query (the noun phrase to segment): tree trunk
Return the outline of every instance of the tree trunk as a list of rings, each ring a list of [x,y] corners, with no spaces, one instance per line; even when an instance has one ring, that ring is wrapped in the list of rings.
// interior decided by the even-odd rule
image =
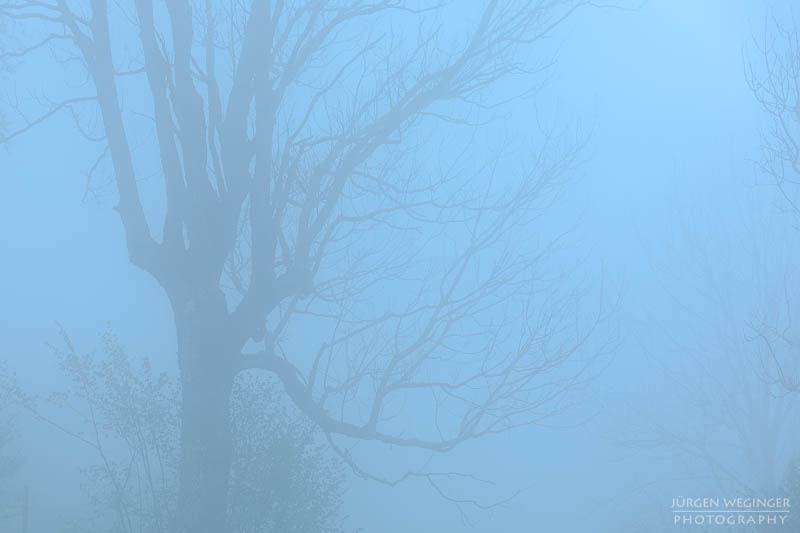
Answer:
[[[218,291],[209,291],[215,293],[209,298],[197,297],[186,300],[182,309],[176,309],[176,320],[182,389],[181,434],[182,463],[180,473],[176,530],[180,533],[224,533],[226,529],[227,499],[231,460],[230,396],[234,377],[230,348],[225,342],[228,336],[224,330],[227,316],[224,299]]]

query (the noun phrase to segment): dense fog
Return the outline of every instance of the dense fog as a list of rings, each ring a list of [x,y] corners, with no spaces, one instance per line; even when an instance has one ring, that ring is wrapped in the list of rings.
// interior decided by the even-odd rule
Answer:
[[[784,1],[384,0],[8,0],[0,3],[0,338],[0,531],[32,533],[499,532],[800,532],[800,344],[800,22],[793,1]]]

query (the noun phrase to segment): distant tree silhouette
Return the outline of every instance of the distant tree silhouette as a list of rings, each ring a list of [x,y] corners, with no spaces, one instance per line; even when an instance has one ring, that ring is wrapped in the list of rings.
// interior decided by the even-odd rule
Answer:
[[[659,265],[659,275],[669,302],[665,315],[671,317],[653,346],[657,351],[652,357],[652,372],[660,376],[657,408],[646,405],[631,405],[632,421],[622,433],[628,445],[675,461],[676,476],[694,477],[693,485],[714,494],[730,496],[772,493],[779,490],[782,475],[796,448],[800,418],[800,398],[789,394],[766,373],[765,363],[772,358],[761,337],[761,323],[780,315],[779,298],[785,294],[781,274],[794,266],[793,256],[783,254],[769,225],[744,231],[742,227],[733,225],[724,232],[718,229],[703,231],[696,217],[676,236],[676,245],[665,239],[657,244],[675,263]],[[763,223],[755,213],[752,217]]]
[[[10,491],[9,480],[20,466],[21,459],[9,449],[11,444],[16,436],[16,427],[14,423],[12,411],[18,406],[19,395],[16,381],[6,362],[0,361],[0,525],[9,525],[11,520],[17,520],[22,514],[21,495]]]
[[[800,28],[793,22],[785,22],[776,17],[766,17],[763,31],[755,35],[747,51],[746,71],[749,87],[769,122],[761,134],[761,157],[754,163],[760,183],[772,186],[777,193],[781,210],[790,216],[796,228],[800,220]],[[788,272],[783,281],[785,288],[784,295],[773,303],[779,317],[765,317],[758,325],[758,337],[769,353],[765,363],[769,378],[791,392],[800,392],[800,325],[797,321],[798,296],[794,272]]]
[[[154,374],[147,359],[138,360],[128,355],[113,333],[108,329],[101,336],[102,345],[99,353],[79,354],[66,336],[64,346],[56,349],[71,387],[53,397],[58,404],[84,416],[82,427],[63,428],[95,450],[98,463],[84,469],[85,484],[93,505],[89,517],[82,517],[74,530],[125,533],[171,531],[177,499],[178,466],[180,457],[180,387],[165,374]],[[233,454],[231,473],[231,501],[228,511],[228,531],[239,533],[339,532],[339,511],[343,494],[343,465],[323,442],[319,430],[298,412],[282,404],[273,386],[262,375],[241,374],[232,391]]]

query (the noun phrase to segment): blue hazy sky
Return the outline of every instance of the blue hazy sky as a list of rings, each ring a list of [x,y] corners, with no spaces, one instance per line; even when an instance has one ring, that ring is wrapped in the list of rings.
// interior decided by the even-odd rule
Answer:
[[[582,160],[549,222],[557,224],[580,217],[581,222],[570,237],[570,253],[580,260],[583,277],[603,280],[620,299],[613,321],[620,334],[617,349],[572,422],[593,414],[591,421],[570,429],[530,428],[470,444],[438,463],[493,479],[498,498],[520,488],[528,489],[507,505],[491,511],[471,513],[473,529],[463,526],[456,508],[434,497],[422,482],[391,489],[353,478],[344,504],[352,526],[385,533],[459,531],[620,531],[615,521],[630,502],[641,504],[639,487],[673,479],[676,465],[641,454],[623,455],[615,438],[629,416],[626,403],[651,406],[655,414],[670,410],[670,398],[648,392],[670,393],[651,363],[653,357],[678,357],[659,342],[666,328],[679,338],[695,334],[683,328],[659,267],[680,272],[696,253],[682,237],[681,228],[691,226],[712,240],[736,234],[759,193],[750,160],[758,156],[759,130],[764,120],[744,78],[743,48],[770,11],[785,16],[788,3],[712,0],[651,0],[637,9],[589,8],[579,11],[546,42],[543,58],[556,57],[546,87],[533,99],[514,104],[514,112],[499,126],[515,137],[544,123],[570,125],[590,135]],[[62,378],[45,341],[57,342],[58,321],[80,346],[93,347],[98,332],[109,322],[131,352],[152,358],[157,368],[174,372],[176,344],[168,301],[154,280],[128,263],[111,187],[85,197],[87,163],[97,152],[75,139],[66,115],[15,142],[0,153],[5,188],[0,198],[0,286],[0,337],[23,386],[42,395],[60,388]],[[23,434],[27,454],[36,459],[23,465],[39,506],[69,514],[82,498],[65,490],[78,476],[82,447],[49,428],[31,424]],[[59,76],[59,72],[35,72],[25,65],[23,74],[47,86]],[[690,493],[696,485],[677,482],[675,489]],[[655,501],[653,507],[666,508],[669,501]],[[695,293],[685,297],[702,307]]]

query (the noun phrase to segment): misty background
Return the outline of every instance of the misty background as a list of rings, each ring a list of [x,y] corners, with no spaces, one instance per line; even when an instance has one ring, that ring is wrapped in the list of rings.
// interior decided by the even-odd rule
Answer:
[[[658,531],[674,529],[670,505],[676,497],[786,494],[799,447],[796,381],[781,382],[775,368],[790,375],[797,362],[791,301],[798,296],[796,214],[758,164],[771,123],[748,81],[748,62],[758,58],[758,40],[778,22],[793,27],[792,2],[653,0],[643,4],[583,5],[524,54],[541,69],[530,77],[510,77],[486,90],[488,100],[503,102],[537,84],[536,92],[480,112],[478,126],[424,124],[405,138],[423,158],[464,159],[455,176],[479,167],[481,156],[499,154],[496,181],[510,183],[543,145],[580,147],[552,204],[530,225],[516,226],[504,237],[520,243],[547,242],[563,234],[541,273],[581,297],[568,305],[582,322],[598,321],[578,355],[593,362],[584,381],[556,404],[552,418],[467,442],[444,454],[364,443],[356,449],[368,470],[381,473],[426,468],[475,476],[447,480],[444,493],[422,476],[390,486],[360,476],[332,452],[321,451],[336,495],[334,523],[346,531]],[[162,372],[177,384],[179,373],[173,312],[161,286],[128,259],[112,171],[108,164],[87,178],[98,150],[75,133],[71,114],[64,111],[4,145],[0,157],[4,185],[0,201],[0,273],[2,358],[16,380],[6,382],[13,430],[2,452],[19,463],[1,483],[8,512],[1,531],[21,531],[20,504],[25,486],[29,487],[30,532],[51,532],[76,524],[86,526],[101,504],[92,499],[87,467],[103,462],[94,449],[71,433],[86,434],[73,372],[64,360],[66,334],[76,353],[107,357],[106,345],[119,346],[135,370],[146,357],[155,375]],[[33,116],[45,93],[59,98],[71,62],[59,62],[59,52],[43,50],[39,59],[19,62],[2,77],[3,94]],[[483,2],[466,2],[441,12],[443,39],[456,39],[474,25]],[[139,178],[140,191],[158,210],[163,207],[157,157],[148,155]],[[470,227],[454,225],[427,240],[402,244],[430,251],[469,236]],[[409,401],[399,419],[410,430],[428,416],[428,405]],[[154,136],[145,117],[129,133],[132,146],[147,146]],[[151,105],[143,85],[124,94],[122,108]],[[416,36],[413,16],[388,15],[382,23]],[[295,337],[293,346],[311,345],[325,334],[310,327]],[[376,292],[389,299],[405,297],[407,279]],[[379,234],[360,244],[368,248],[382,246]],[[23,34],[7,33],[4,42],[22,41]],[[82,83],[78,68],[68,86]]]

